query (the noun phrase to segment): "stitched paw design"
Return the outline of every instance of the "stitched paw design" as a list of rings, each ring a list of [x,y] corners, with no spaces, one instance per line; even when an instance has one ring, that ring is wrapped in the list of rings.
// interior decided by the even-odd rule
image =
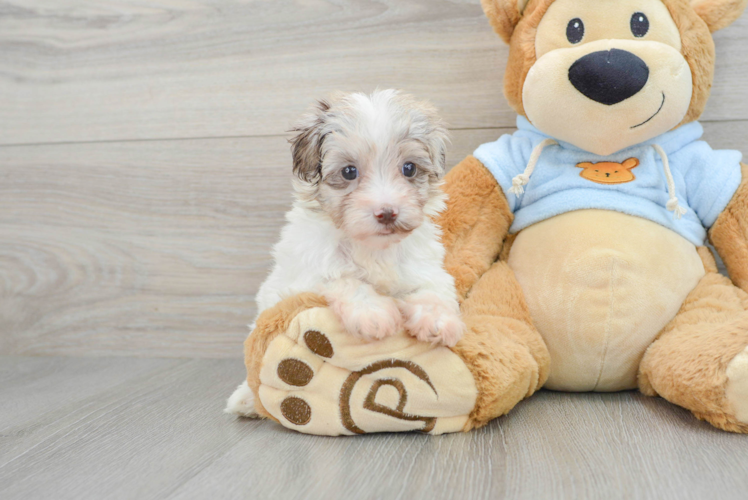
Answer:
[[[260,373],[259,397],[266,410],[286,427],[305,433],[325,435],[349,435],[376,432],[395,432],[418,431],[436,434],[462,431],[475,404],[477,393],[472,376],[460,358],[448,349],[419,342],[403,332],[376,342],[366,342],[345,332],[334,314],[327,308],[316,308],[300,313],[287,331],[273,340],[266,351]]]

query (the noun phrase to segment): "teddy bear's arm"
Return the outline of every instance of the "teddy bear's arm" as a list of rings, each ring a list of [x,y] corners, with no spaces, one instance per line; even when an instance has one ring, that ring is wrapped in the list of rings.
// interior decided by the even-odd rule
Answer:
[[[740,186],[725,210],[720,215],[710,230],[709,235],[710,240],[725,264],[731,278],[734,283],[742,289],[748,291],[748,165],[742,163],[742,181]]]
[[[476,158],[472,154],[456,166],[447,174],[444,189],[448,196],[447,208],[438,220],[443,232],[443,240],[446,250],[445,267],[454,278],[459,297],[463,298],[479,277],[483,275],[497,259],[501,251],[513,219],[507,200],[500,186],[488,169]]]

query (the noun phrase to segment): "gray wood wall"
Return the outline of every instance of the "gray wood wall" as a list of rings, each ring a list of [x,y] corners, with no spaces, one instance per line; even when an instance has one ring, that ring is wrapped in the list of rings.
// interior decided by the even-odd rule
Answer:
[[[477,146],[512,129],[515,117],[502,97],[502,74],[508,51],[488,26],[477,0],[116,0],[0,0],[0,354],[198,357],[240,357],[247,324],[255,314],[253,295],[269,268],[269,253],[290,202],[290,158],[285,130],[314,99],[334,89],[371,91],[376,87],[398,87],[433,101],[452,126],[454,142],[449,160],[453,164]],[[703,120],[712,146],[748,150],[748,15],[717,36],[718,63],[713,96]]]

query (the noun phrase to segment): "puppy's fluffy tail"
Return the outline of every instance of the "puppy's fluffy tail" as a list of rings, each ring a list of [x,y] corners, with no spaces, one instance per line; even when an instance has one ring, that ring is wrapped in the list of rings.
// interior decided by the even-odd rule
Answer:
[[[227,401],[227,405],[224,411],[225,413],[252,418],[259,418],[259,416],[255,410],[254,395],[245,380],[234,392]]]

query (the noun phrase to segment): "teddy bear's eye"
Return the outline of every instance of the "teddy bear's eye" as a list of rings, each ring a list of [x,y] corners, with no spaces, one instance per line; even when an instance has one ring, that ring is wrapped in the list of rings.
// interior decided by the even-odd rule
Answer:
[[[635,37],[641,38],[645,36],[648,32],[650,28],[650,24],[648,19],[646,15],[640,12],[638,12],[632,15],[631,22],[631,30]]]
[[[570,43],[575,44],[581,42],[584,36],[585,30],[584,24],[582,20],[578,18],[575,18],[570,21],[567,26],[567,38]]]

